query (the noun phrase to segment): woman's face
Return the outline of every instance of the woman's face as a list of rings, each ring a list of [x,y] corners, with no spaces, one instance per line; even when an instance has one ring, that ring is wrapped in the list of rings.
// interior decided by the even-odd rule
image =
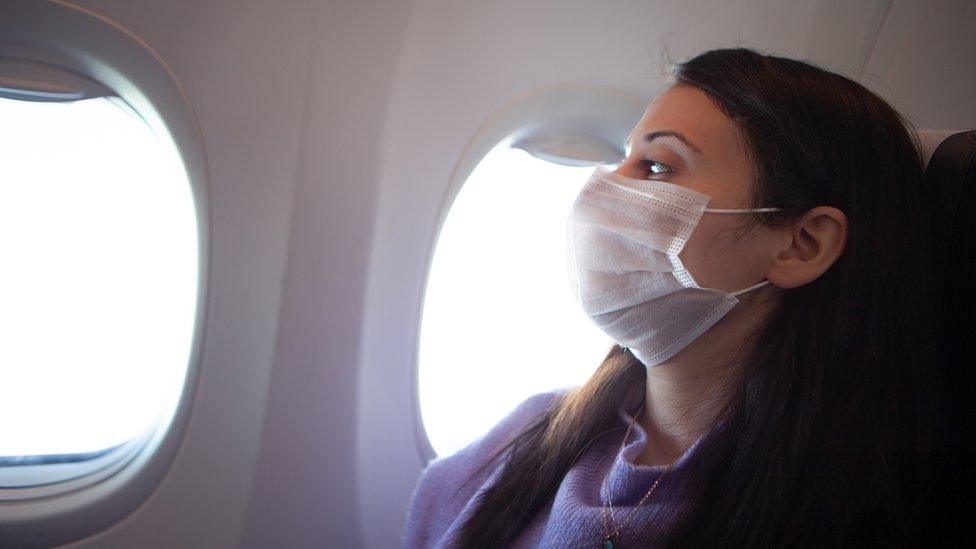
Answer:
[[[751,204],[751,198],[755,177],[752,163],[747,153],[744,136],[731,120],[699,89],[684,85],[677,85],[666,89],[653,100],[630,135],[631,152],[616,171],[625,177],[665,181],[686,187],[709,196],[708,208],[747,208],[767,206]],[[760,226],[746,238],[736,238],[749,224],[750,214],[729,215],[705,213],[679,257],[701,286],[730,292],[745,288],[763,280],[770,258],[772,232]]]

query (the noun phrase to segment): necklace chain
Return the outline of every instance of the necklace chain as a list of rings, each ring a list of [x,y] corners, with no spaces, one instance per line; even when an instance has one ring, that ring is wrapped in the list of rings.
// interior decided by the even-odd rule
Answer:
[[[607,533],[605,541],[618,539],[619,534],[623,528],[630,520],[638,509],[650,495],[664,476],[674,463],[667,465],[647,492],[625,518],[624,521],[617,527],[613,511],[612,501],[609,494],[609,490],[607,490],[607,497],[603,507],[603,516],[605,529]],[[622,452],[634,424],[643,411],[643,407],[631,420],[618,453]],[[615,531],[611,532],[609,521],[612,521],[616,527]],[[605,488],[606,482],[605,476],[600,488]],[[607,510],[607,504],[609,504],[609,514]],[[613,547],[612,543],[608,547]]]

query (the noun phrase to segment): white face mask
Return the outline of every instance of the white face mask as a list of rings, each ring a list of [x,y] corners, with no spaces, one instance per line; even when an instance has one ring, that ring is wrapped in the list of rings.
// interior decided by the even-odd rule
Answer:
[[[646,366],[654,366],[671,358],[722,318],[739,301],[736,296],[768,284],[768,280],[732,293],[700,287],[678,256],[704,213],[733,214],[753,212],[776,211],[781,208],[729,209],[706,209],[710,197],[685,187],[662,181],[630,179],[599,165],[576,199],[567,223],[570,280],[574,294],[589,317],[618,344],[628,348]]]

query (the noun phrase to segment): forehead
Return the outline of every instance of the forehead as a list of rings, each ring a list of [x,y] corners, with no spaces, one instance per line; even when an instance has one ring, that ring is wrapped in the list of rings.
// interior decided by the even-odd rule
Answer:
[[[629,136],[630,144],[635,148],[642,146],[646,134],[656,131],[674,131],[682,134],[702,152],[695,156],[695,161],[707,163],[728,161],[735,157],[742,157],[746,154],[741,132],[735,124],[709,97],[706,93],[694,87],[680,84],[665,89],[654,98]],[[667,144],[676,148],[680,146],[674,139],[669,139]]]

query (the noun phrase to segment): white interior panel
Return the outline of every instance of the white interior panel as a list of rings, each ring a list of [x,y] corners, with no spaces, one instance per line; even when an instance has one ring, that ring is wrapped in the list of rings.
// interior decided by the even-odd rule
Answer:
[[[917,126],[923,128],[976,128],[976,27],[976,3],[972,0],[944,0],[937,2],[922,0],[895,0],[868,62],[862,83],[888,100]]]

